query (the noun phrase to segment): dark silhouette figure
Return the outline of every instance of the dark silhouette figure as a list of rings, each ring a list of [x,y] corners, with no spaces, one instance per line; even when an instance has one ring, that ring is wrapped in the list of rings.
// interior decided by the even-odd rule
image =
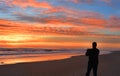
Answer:
[[[90,57],[89,58],[87,70],[86,76],[89,76],[92,69],[93,69],[93,75],[96,76],[97,76],[97,73],[98,63],[99,49],[95,48],[97,47],[97,43],[95,42],[92,43],[92,48],[91,49],[87,49],[86,56]]]

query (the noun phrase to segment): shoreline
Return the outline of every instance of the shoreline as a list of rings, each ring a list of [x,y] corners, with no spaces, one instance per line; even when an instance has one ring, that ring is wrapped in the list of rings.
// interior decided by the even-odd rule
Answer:
[[[50,61],[37,62],[23,63],[14,64],[6,65],[0,65],[0,75],[3,76],[85,76],[85,73],[87,68],[87,64],[88,58],[84,56],[73,56],[73,57],[66,59]],[[119,58],[120,54],[120,51],[116,51],[114,52],[113,52],[109,54],[100,55],[99,58],[100,58],[99,61],[98,76],[120,76],[120,71],[119,73],[120,68],[119,66],[120,62]],[[92,72],[91,73],[92,75]]]
[[[84,55],[78,55],[74,56],[71,56],[67,58],[60,59],[52,60],[41,61],[31,62],[23,62],[10,64],[6,64],[0,65],[0,66],[11,65],[23,64],[36,63],[40,63],[49,62],[60,61],[70,59],[76,57],[81,57],[82,56],[87,57]],[[112,54],[113,53],[120,52],[120,51],[109,51],[108,53],[104,53],[99,55],[99,56]]]
[[[16,57],[12,58],[8,58],[8,59],[4,57],[5,58],[0,59],[0,65],[8,65],[22,63],[29,63],[36,62],[34,63],[39,62],[52,61],[56,60],[60,60],[69,59],[75,56],[84,56],[85,55],[85,51],[84,50],[81,54],[80,50],[79,52],[77,51],[79,53],[74,52],[76,53],[72,52],[74,53],[68,53],[70,52],[66,53],[68,52],[62,53],[57,53],[49,54],[45,54],[41,55],[43,54],[39,55],[40,54],[36,55],[38,54],[34,55],[36,54],[31,54],[31,57],[29,53],[29,55],[27,58],[27,54],[25,58],[25,56],[23,57],[18,57],[18,59],[16,54]],[[113,52],[111,51],[101,51],[100,54],[101,55],[109,54]]]

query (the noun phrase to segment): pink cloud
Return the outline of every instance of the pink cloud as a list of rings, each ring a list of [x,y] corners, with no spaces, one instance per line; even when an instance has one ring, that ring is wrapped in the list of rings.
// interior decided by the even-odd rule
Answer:
[[[103,2],[110,4],[111,4],[111,0],[103,0]]]
[[[120,17],[114,16],[110,16],[108,20],[107,19],[108,22],[107,27],[112,28],[118,28],[116,29],[120,28]]]
[[[69,1],[76,3],[93,3],[93,0],[66,0]]]
[[[98,1],[92,0],[65,0],[67,1],[75,3],[88,3],[89,4],[90,3],[94,3]],[[111,0],[101,0],[99,1],[104,2],[108,4],[111,4]]]
[[[102,14],[95,12],[83,10],[77,10],[63,7],[56,7],[43,11],[44,14],[48,14],[57,13],[61,13],[61,12],[65,14],[67,16],[73,16],[81,18],[82,17],[87,17],[98,18],[102,18],[104,16]]]
[[[78,13],[72,10],[67,9],[64,7],[55,7],[44,11],[44,13],[48,14],[49,13],[56,13],[63,12],[71,14],[75,14]]]
[[[52,7],[49,3],[45,1],[41,2],[39,2],[35,0],[14,0],[12,1],[6,1],[7,4],[11,6],[17,6],[23,8],[29,7],[38,8],[52,8]]]
[[[74,2],[74,3],[78,3],[80,1],[78,0],[70,0]]]

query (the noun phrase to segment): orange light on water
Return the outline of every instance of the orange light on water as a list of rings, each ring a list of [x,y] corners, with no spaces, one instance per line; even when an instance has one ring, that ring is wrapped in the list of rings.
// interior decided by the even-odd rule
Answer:
[[[35,62],[46,61],[59,60],[69,58],[73,56],[79,55],[81,54],[75,54],[73,53],[74,54],[65,53],[61,54],[63,53],[59,54],[45,54],[41,55],[43,54],[39,55],[30,55],[33,56],[33,57],[28,57],[30,56],[26,57],[22,57],[18,58],[16,57],[12,58],[8,58],[7,60],[7,58],[3,59],[0,59],[1,62],[0,65],[13,64],[20,63],[31,62]],[[26,56],[27,56],[27,55],[26,54]],[[36,57],[34,57],[34,56],[35,56]]]

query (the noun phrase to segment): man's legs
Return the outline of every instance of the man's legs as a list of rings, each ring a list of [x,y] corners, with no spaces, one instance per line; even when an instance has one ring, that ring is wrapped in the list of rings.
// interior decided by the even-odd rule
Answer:
[[[96,76],[97,76],[97,72],[98,64],[95,64],[93,67],[93,75]]]
[[[89,76],[92,68],[92,66],[89,62],[88,64],[86,76]]]

